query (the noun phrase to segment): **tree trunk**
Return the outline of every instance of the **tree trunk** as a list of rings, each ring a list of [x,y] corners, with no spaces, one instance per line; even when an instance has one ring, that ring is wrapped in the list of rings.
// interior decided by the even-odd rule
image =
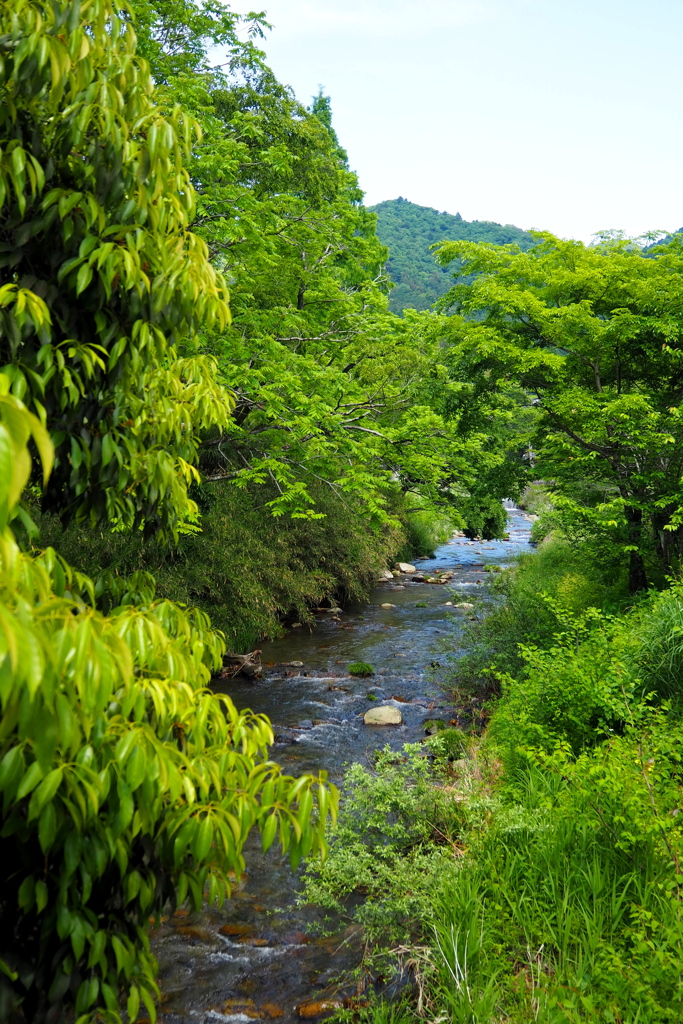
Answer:
[[[629,578],[629,593],[634,594],[647,588],[647,578],[642,555],[640,549],[642,538],[642,510],[627,505],[624,510],[628,525],[628,532],[629,544],[638,549],[630,551]]]

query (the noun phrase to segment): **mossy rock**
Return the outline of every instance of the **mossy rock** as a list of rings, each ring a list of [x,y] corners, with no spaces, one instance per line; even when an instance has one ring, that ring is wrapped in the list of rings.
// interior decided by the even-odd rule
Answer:
[[[361,662],[353,663],[348,666],[348,671],[350,675],[360,677],[368,677],[374,675],[374,668],[369,664]]]
[[[368,692],[366,695],[366,699],[370,701],[377,701],[378,699],[377,695],[376,694],[372,692]]]
[[[428,606],[427,602],[417,602],[415,606],[415,607],[420,608],[424,608],[428,607]]]
[[[484,565],[484,572],[502,572],[503,570],[502,566],[495,564],[488,564]]]

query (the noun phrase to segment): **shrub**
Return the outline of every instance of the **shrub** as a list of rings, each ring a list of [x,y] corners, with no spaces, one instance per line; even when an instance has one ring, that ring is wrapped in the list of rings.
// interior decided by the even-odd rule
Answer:
[[[530,645],[520,645],[520,655],[524,662],[524,670],[515,678],[501,674],[502,694],[489,728],[490,737],[501,749],[504,761],[510,769],[516,766],[518,748],[530,746],[550,750],[560,743],[566,744],[576,753],[603,740],[608,735],[625,727],[641,687],[629,661],[632,644],[628,623],[599,613],[593,608],[580,617],[558,616],[564,631],[557,633],[551,646],[546,651]]]
[[[414,938],[428,928],[434,896],[446,878],[455,868],[449,843],[462,831],[463,811],[436,782],[444,781],[445,760],[438,740],[431,740],[431,757],[422,744],[406,744],[399,752],[387,747],[377,753],[371,770],[355,763],[346,772],[338,824],[330,834],[329,856],[319,868],[306,869],[302,901],[315,902],[331,911],[350,913],[361,923],[371,939],[384,943],[401,942]],[[362,894],[364,900],[352,910],[348,898]]]

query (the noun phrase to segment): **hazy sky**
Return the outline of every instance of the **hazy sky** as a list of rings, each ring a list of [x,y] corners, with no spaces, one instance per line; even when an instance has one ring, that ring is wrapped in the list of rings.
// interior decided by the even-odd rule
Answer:
[[[683,0],[261,0],[274,27],[265,44],[268,60],[280,79],[293,87],[299,100],[308,104],[320,83],[331,98],[335,127],[370,204],[399,196],[471,219],[487,219],[587,239],[597,230],[617,228],[634,235],[649,230],[683,226],[683,134],[681,120],[681,45],[683,41]]]

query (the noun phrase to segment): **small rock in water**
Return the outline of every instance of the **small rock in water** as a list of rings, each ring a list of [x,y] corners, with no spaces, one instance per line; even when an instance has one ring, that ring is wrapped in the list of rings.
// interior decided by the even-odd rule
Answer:
[[[313,724],[312,720],[308,719],[304,719],[299,724],[299,728],[308,729],[312,728]]]
[[[391,581],[394,577],[392,571],[387,569],[383,569],[380,574],[378,578],[378,582],[387,581]]]
[[[317,1001],[308,1001],[300,1003],[296,1006],[295,1011],[300,1018],[308,1019],[320,1016],[324,1014],[328,1015],[342,1008],[344,1004],[341,1000],[329,999],[324,999]]]
[[[383,603],[379,606],[384,609],[389,609],[397,607],[394,604],[390,603]]]
[[[248,935],[251,931],[251,926],[244,924],[234,924],[231,923],[224,925],[218,929],[219,933],[228,937]]]
[[[408,563],[404,562],[397,562],[395,565],[395,569],[399,570],[402,573],[412,573],[416,572],[416,567]]]
[[[296,622],[291,625],[291,629],[302,628],[302,623],[298,622]]]
[[[257,1011],[253,1000],[248,998],[232,998],[225,1001],[221,1006],[219,1012],[226,1015],[235,1016],[239,1015],[251,1018],[258,1018],[262,1015]]]
[[[399,709],[389,705],[385,705],[368,710],[364,715],[364,723],[367,725],[401,725],[403,720],[402,715]]]
[[[447,607],[451,607],[453,606],[453,602],[449,601],[445,603],[446,608]]]
[[[471,603],[463,602],[455,605],[456,608],[468,610],[474,608],[474,605]]]
[[[282,1007],[275,1003],[271,1002],[263,1002],[259,1008],[260,1012],[266,1014],[266,1016],[272,1019],[284,1016],[284,1011]]]

